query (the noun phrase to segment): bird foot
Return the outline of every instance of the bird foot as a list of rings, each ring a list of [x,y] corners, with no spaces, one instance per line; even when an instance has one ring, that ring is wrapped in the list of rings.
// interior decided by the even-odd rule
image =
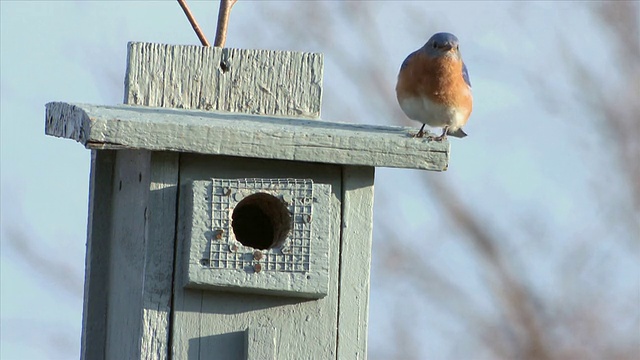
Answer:
[[[444,127],[443,130],[442,134],[439,136],[429,136],[428,139],[430,141],[443,142],[441,141],[446,140],[448,131],[448,127]]]
[[[419,132],[411,136],[414,138],[420,138],[424,137],[425,133],[424,131],[420,130]]]

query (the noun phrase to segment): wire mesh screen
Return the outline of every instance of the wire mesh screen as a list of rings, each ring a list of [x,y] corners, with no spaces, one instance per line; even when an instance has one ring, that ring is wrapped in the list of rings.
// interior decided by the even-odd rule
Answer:
[[[208,267],[212,269],[227,269],[248,270],[255,268],[255,264],[259,262],[262,271],[289,272],[298,272],[305,273],[310,271],[311,235],[311,227],[313,204],[313,182],[309,179],[279,179],[248,178],[244,179],[212,179],[207,198],[210,206],[210,225],[211,235]],[[291,214],[292,223],[291,230],[282,246],[266,250],[260,250],[260,257],[257,259],[255,249],[243,245],[235,238],[231,224],[233,211],[237,204],[247,196],[259,192],[270,194],[282,200]]]

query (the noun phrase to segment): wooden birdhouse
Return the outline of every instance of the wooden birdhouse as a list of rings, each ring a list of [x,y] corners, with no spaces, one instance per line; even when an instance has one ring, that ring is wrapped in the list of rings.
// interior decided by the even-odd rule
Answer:
[[[82,346],[82,359],[365,359],[366,351],[375,167],[398,167],[441,171],[447,168],[450,145],[409,136],[416,129],[320,121],[323,70],[322,54],[129,43],[124,105],[102,106],[54,102],[46,105],[46,134],[76,140],[92,151]]]

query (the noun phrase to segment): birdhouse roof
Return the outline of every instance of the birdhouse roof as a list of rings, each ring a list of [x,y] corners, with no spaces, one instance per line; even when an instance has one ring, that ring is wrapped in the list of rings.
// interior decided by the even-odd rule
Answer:
[[[46,104],[46,134],[76,140],[89,149],[145,149],[155,151],[170,151],[257,158],[363,166],[407,168],[442,171],[447,169],[449,155],[449,145],[448,141],[438,142],[410,136],[417,130],[403,127],[354,124],[295,118],[206,111],[148,107],[124,105],[118,106],[102,106],[54,102]]]

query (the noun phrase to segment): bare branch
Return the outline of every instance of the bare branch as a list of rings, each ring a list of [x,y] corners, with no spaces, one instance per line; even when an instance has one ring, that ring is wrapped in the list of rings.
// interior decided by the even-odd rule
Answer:
[[[210,46],[210,44],[203,33],[194,17],[185,1],[187,0],[177,0],[179,4],[183,10],[194,30],[196,34],[200,40],[203,46]]]
[[[231,9],[238,0],[220,0],[220,6],[218,16],[216,35],[214,43],[214,47],[224,47],[226,40],[227,30],[229,17]]]

